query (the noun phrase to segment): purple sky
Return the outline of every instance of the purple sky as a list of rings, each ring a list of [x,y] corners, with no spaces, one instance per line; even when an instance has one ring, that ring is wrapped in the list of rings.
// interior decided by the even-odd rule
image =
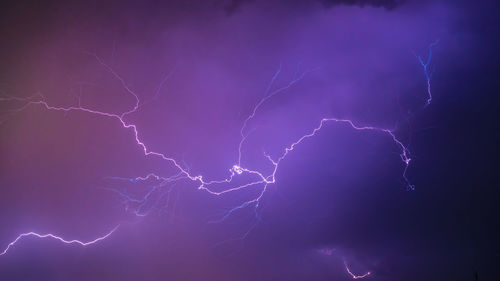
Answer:
[[[4,211],[0,214],[0,252],[22,232],[52,233],[68,240],[90,241],[121,225],[111,236],[90,246],[67,245],[51,238],[24,237],[0,258],[0,280],[352,280],[344,264],[357,276],[370,271],[365,280],[473,280],[476,271],[480,280],[493,280],[499,254],[493,225],[498,219],[498,191],[494,191],[493,154],[499,134],[488,133],[494,125],[497,79],[493,74],[499,58],[495,51],[498,31],[494,4],[469,4],[465,1],[344,1],[324,0],[264,1],[170,1],[81,1],[11,4],[1,9],[0,30],[0,203]],[[269,174],[274,167],[265,155],[277,160],[288,146],[317,127],[322,118],[350,119],[357,125],[388,129],[411,151],[412,161],[406,174],[416,190],[408,191],[403,175],[405,166],[400,157],[401,148],[381,129],[357,131],[345,123],[330,122],[287,154],[258,204],[232,209],[260,195],[262,184],[217,196],[198,188],[199,182],[183,178],[156,188],[158,180],[129,180],[153,173],[167,178],[180,172],[171,162],[143,155],[131,129],[124,129],[116,118],[74,110],[67,112],[46,109],[38,100],[55,107],[79,106],[116,115],[131,110],[136,101],[127,88],[138,96],[141,107],[121,120],[137,126],[138,136],[149,149],[175,159],[192,176],[202,175],[206,181],[227,178],[229,169],[237,163],[241,127],[263,97],[278,70],[270,94],[305,74],[295,84],[264,101],[245,128],[248,135],[241,151],[241,167]],[[428,46],[439,40],[432,53],[432,103],[425,107],[428,96],[425,73],[416,56],[428,56]],[[236,186],[256,179],[245,173],[233,179]],[[231,185],[215,185],[213,191],[227,190]]]

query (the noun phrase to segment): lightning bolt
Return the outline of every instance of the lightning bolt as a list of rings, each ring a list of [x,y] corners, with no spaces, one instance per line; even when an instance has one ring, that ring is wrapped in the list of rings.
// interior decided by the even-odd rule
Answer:
[[[349,267],[345,258],[342,258],[345,270],[350,276],[353,279],[361,279],[371,275],[371,272],[366,272],[365,274],[361,275],[357,275],[352,272]],[[333,248],[322,248],[317,250],[318,252],[319,253],[323,255],[330,256],[334,253],[335,249]]]
[[[366,272],[365,274],[361,275],[357,275],[353,273],[352,272],[349,268],[346,261],[344,259],[344,265],[346,272],[350,275],[352,279],[361,279],[366,277],[372,274],[370,273],[372,272]]]
[[[16,237],[16,239],[9,243],[5,249],[1,253],[0,251],[0,256],[5,255],[9,250],[13,246],[20,241],[28,237],[47,238],[53,239],[61,242],[65,244],[77,244],[83,246],[88,246],[96,243],[109,237],[119,228],[119,224],[110,231],[104,235],[94,239],[90,241],[84,242],[76,239],[72,240],[67,240],[59,236],[50,233],[46,234],[40,234],[35,232],[31,232],[23,233]]]
[[[428,97],[425,106],[427,106],[431,104],[433,98],[431,90],[431,78],[433,71],[431,67],[431,63],[433,48],[434,47],[439,43],[439,39],[435,41],[428,46],[428,49],[427,60],[420,56],[416,56],[423,69],[426,80]]]
[[[218,196],[252,187],[260,186],[260,192],[254,197],[229,210],[222,218],[213,222],[221,222],[237,211],[250,206],[254,207],[256,217],[259,218],[257,208],[269,185],[276,183],[276,174],[280,164],[295,147],[318,133],[328,123],[336,123],[346,125],[354,130],[361,131],[375,131],[387,136],[400,151],[400,157],[404,165],[403,176],[408,189],[413,191],[414,187],[407,178],[406,173],[411,161],[409,149],[397,137],[393,130],[371,126],[362,126],[350,119],[336,118],[322,118],[316,127],[286,147],[280,156],[274,159],[268,154],[263,155],[273,167],[272,172],[267,174],[259,171],[246,168],[242,165],[242,149],[248,135],[247,128],[249,123],[254,118],[262,104],[273,97],[287,90],[302,80],[308,74],[316,69],[300,72],[300,63],[290,83],[273,91],[273,86],[281,71],[281,65],[272,78],[263,97],[253,108],[250,114],[243,122],[240,132],[241,139],[238,145],[238,160],[229,170],[229,176],[219,180],[207,180],[201,175],[193,175],[187,166],[182,164],[177,160],[163,153],[152,151],[141,138],[137,126],[126,121],[125,117],[137,111],[142,106],[139,97],[127,84],[123,78],[95,54],[89,53],[107,71],[120,82],[125,91],[134,98],[135,102],[130,109],[121,113],[115,113],[97,110],[83,106],[79,100],[77,106],[56,106],[48,104],[41,94],[26,98],[19,98],[11,97],[1,98],[0,101],[17,101],[26,102],[22,106],[11,110],[7,113],[15,113],[20,112],[31,106],[37,105],[50,111],[58,111],[67,114],[71,112],[78,111],[116,120],[121,127],[132,132],[136,144],[141,150],[145,156],[159,158],[173,165],[179,171],[176,175],[169,177],[160,176],[153,173],[143,176],[132,178],[109,177],[109,179],[124,180],[134,183],[152,180],[158,182],[140,199],[131,197],[126,190],[122,191],[114,190],[127,202],[136,204],[134,213],[138,216],[146,216],[150,210],[144,210],[146,203],[154,192],[171,183],[182,180],[188,180],[198,184],[198,189],[213,195]],[[51,238],[67,244],[78,244],[82,246],[91,245],[109,237],[118,227],[118,226],[105,235],[88,242],[83,242],[79,240],[66,240],[54,234],[40,234],[33,232],[22,233],[15,239],[2,251],[1,255],[5,254],[17,243],[26,237]],[[430,89],[430,74],[428,68],[431,59],[432,48],[437,42],[429,46],[429,53],[426,63],[420,56],[418,59],[424,69],[428,85],[429,98],[427,104],[432,100]],[[232,184],[233,179],[245,173],[255,179],[248,182],[216,190],[212,186]],[[171,74],[170,72],[161,82],[154,97],[156,97],[159,91]],[[354,279],[365,277],[371,273],[361,276],[357,276],[351,273],[346,264],[346,269]],[[254,228],[255,224],[251,228],[243,237],[247,236],[249,231]]]

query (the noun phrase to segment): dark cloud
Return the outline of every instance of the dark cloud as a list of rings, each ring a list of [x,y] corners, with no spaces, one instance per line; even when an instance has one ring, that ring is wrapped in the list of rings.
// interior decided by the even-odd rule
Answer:
[[[321,3],[324,7],[329,8],[340,5],[360,6],[361,7],[367,6],[378,7],[382,7],[388,9],[393,9],[397,7],[406,2],[406,0],[291,0],[289,1],[275,1],[277,2],[281,2],[286,5],[293,5],[301,7],[309,6],[313,6],[317,4],[317,3]],[[224,6],[224,10],[229,14],[236,12],[241,9],[242,6],[251,2],[258,2],[258,0],[231,0],[230,3]]]
[[[230,3],[224,6],[224,9],[229,15],[233,13],[238,10],[241,6],[248,2],[252,2],[256,0],[231,0]]]
[[[363,7],[364,6],[382,7],[388,9],[393,9],[407,1],[404,0],[318,0],[321,2],[327,7],[330,7],[336,5],[355,5]]]

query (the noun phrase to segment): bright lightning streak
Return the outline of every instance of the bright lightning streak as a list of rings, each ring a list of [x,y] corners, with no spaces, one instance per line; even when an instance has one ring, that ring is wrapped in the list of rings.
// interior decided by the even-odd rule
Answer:
[[[67,240],[63,238],[53,234],[41,234],[34,232],[23,233],[19,235],[16,239],[9,243],[7,247],[1,252],[0,251],[0,256],[4,255],[18,242],[22,240],[27,237],[34,236],[32,237],[43,238],[49,238],[54,239],[66,244],[78,244],[82,246],[86,246],[94,244],[100,241],[105,239],[115,232],[118,229],[119,225],[118,225],[106,234],[93,240],[85,242],[78,240]]]
[[[164,154],[150,150],[146,144],[141,140],[137,126],[127,122],[124,118],[128,115],[137,111],[140,107],[140,98],[115,71],[95,54],[90,54],[96,59],[98,63],[120,82],[127,93],[134,97],[135,103],[131,109],[120,114],[95,110],[81,105],[79,100],[78,106],[54,106],[47,103],[41,94],[38,100],[34,97],[24,98],[2,98],[0,101],[26,101],[25,105],[9,112],[19,112],[32,105],[38,105],[48,110],[64,112],[66,114],[73,111],[80,111],[117,120],[123,128],[132,131],[136,143],[146,156],[158,157],[174,165],[179,171],[177,175],[167,178],[151,173],[143,177],[129,178],[113,178],[121,180],[125,179],[131,182],[145,181],[151,179],[157,180],[161,183],[155,186],[141,199],[133,199],[125,192],[117,192],[129,202],[140,203],[135,212],[138,217],[148,214],[141,211],[145,203],[153,192],[159,188],[171,182],[186,179],[199,184],[198,189],[203,190],[213,195],[217,196],[255,186],[261,186],[262,189],[255,198],[246,201],[228,211],[218,222],[222,222],[233,213],[250,205],[254,205],[256,217],[258,218],[257,210],[260,200],[266,192],[268,185],[276,182],[276,175],[279,165],[294,148],[307,139],[314,136],[323,128],[325,123],[341,123],[349,125],[353,129],[359,131],[375,131],[387,135],[400,150],[400,157],[404,164],[403,177],[408,188],[413,191],[414,187],[407,178],[406,173],[411,160],[408,148],[400,141],[392,130],[371,126],[360,126],[350,119],[324,118],[320,120],[319,125],[284,149],[283,153],[275,161],[270,155],[264,155],[274,167],[271,173],[266,175],[260,171],[248,169],[242,166],[242,147],[246,140],[245,130],[250,122],[255,116],[261,105],[274,96],[287,90],[300,81],[309,73],[314,70],[305,71],[299,74],[300,64],[297,66],[297,70],[292,80],[284,86],[271,92],[273,86],[281,71],[281,65],[272,78],[263,98],[254,106],[250,114],[244,121],[240,131],[241,138],[238,147],[238,162],[229,169],[230,175],[226,179],[206,181],[201,175],[194,175],[190,173],[189,169],[185,168],[175,159]],[[66,240],[53,234],[38,234],[33,232],[23,233],[10,243],[1,255],[5,254],[10,248],[24,237],[31,236],[42,238],[52,238],[67,244],[75,243],[85,246],[98,242],[110,236],[117,228],[117,227],[107,234],[88,242],[82,242],[78,240]],[[221,191],[215,191],[209,187],[213,185],[228,184],[238,175],[246,174],[256,177],[254,181],[227,188]],[[429,53],[426,63],[420,56],[418,59],[424,69],[427,81],[429,97],[426,104],[431,103],[432,97],[430,90],[430,72],[428,68],[432,54],[432,47],[438,43],[436,42],[429,46]],[[161,88],[170,74],[162,80],[155,96]],[[346,265],[346,269],[355,279],[365,277],[352,275]]]
[[[315,128],[312,132],[303,136],[284,150],[286,151],[279,157],[277,161],[273,161],[269,156],[268,159],[275,165],[275,169],[272,175],[273,181],[274,184],[274,178],[277,168],[279,164],[288,154],[291,151],[299,144],[306,139],[315,136],[317,132],[321,130],[324,124],[328,122],[333,122],[346,123],[352,128],[359,131],[369,130],[373,131],[377,131],[388,135],[399,148],[401,152],[400,156],[405,165],[403,176],[407,184],[408,188],[414,189],[414,185],[410,183],[406,176],[406,171],[410,163],[411,159],[409,156],[409,151],[407,147],[398,139],[392,130],[370,126],[359,126],[355,124],[352,120],[347,119],[327,118],[323,118],[320,122],[319,126]]]
[[[353,273],[351,271],[348,266],[346,261],[344,259],[344,266],[346,270],[346,271],[352,278],[353,279],[361,279],[366,277],[372,274],[370,273],[372,272],[368,272],[362,275],[356,275]]]

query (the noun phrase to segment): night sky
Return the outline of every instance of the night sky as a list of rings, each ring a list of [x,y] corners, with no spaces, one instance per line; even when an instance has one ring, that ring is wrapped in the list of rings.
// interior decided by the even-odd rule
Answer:
[[[500,267],[498,153],[499,34],[498,9],[493,1],[339,0],[250,0],[126,1],[19,1],[0,5],[0,254],[0,280],[139,280],[294,281],[350,280],[368,273],[364,281],[497,280]],[[429,54],[430,93],[423,65]],[[406,170],[400,154],[406,152],[411,160]],[[18,236],[30,232],[53,237]],[[145,156],[142,144],[155,154]],[[112,232],[105,239],[85,244]],[[320,124],[322,118],[337,119]],[[269,183],[259,182],[261,173]]]

